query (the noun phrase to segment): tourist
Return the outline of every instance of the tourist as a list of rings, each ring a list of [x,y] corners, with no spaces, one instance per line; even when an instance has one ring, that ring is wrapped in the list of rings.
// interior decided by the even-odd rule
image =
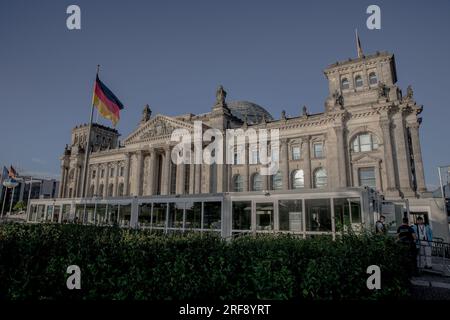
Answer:
[[[417,263],[419,268],[423,267],[426,269],[432,269],[432,260],[431,256],[432,252],[432,232],[431,228],[428,224],[424,224],[424,220],[420,215],[417,219],[417,223],[412,226],[416,235],[417,239],[416,243],[418,251]]]
[[[379,234],[385,234],[387,233],[387,229],[385,225],[385,216],[381,215],[379,220],[377,221],[376,222],[376,233]]]
[[[411,270],[413,273],[417,273],[417,265],[416,261],[417,257],[416,240],[417,239],[416,234],[413,228],[409,224],[408,218],[404,217],[402,225],[397,228],[398,241],[404,245],[409,254]]]

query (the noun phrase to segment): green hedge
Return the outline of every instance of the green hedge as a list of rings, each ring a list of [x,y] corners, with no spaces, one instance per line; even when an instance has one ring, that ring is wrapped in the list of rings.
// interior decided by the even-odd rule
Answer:
[[[365,235],[361,236],[347,235],[334,242],[328,237],[319,237],[305,240],[290,236],[274,236],[242,237],[227,243],[216,236],[195,234],[163,236],[141,231],[104,227],[46,224],[5,224],[0,226],[0,299],[148,299],[152,300],[175,299],[335,299],[378,299],[408,295],[408,277],[406,252],[388,237]],[[367,267],[373,264],[380,266],[382,275],[382,289],[371,291],[366,288]],[[78,265],[81,269],[81,290],[70,290],[66,289],[67,269],[68,265]]]

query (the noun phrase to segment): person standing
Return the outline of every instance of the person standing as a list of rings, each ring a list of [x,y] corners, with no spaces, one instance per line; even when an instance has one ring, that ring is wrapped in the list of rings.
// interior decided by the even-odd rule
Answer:
[[[407,250],[410,262],[411,272],[415,274],[417,273],[417,255],[416,242],[417,238],[413,228],[409,224],[408,218],[404,217],[402,221],[404,223],[398,227],[397,232],[398,241],[405,246],[405,250]]]
[[[418,268],[423,267],[426,269],[432,269],[432,231],[429,225],[424,224],[424,220],[420,215],[417,219],[417,223],[412,226],[416,235],[417,239],[416,244],[419,252],[417,260]]]
[[[387,232],[387,230],[385,224],[385,216],[381,215],[379,220],[377,221],[376,222],[376,233],[379,234],[386,234]]]

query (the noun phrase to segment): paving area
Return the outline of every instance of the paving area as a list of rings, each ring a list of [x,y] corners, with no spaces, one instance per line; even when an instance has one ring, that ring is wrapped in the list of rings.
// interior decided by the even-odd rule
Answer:
[[[419,276],[411,279],[412,289],[411,288],[412,299],[417,300],[450,300],[450,277],[434,274],[423,273]]]

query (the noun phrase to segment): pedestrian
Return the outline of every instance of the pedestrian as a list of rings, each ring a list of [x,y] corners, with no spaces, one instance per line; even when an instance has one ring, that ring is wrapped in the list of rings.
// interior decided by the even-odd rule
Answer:
[[[418,251],[418,255],[417,262],[419,268],[423,267],[426,269],[432,269],[432,229],[428,224],[424,224],[424,220],[420,215],[416,221],[417,223],[412,226],[416,235],[417,239],[416,243]]]
[[[413,228],[409,224],[408,218],[404,217],[402,221],[404,223],[398,227],[397,231],[398,241],[405,246],[405,250],[407,250],[410,262],[410,270],[413,274],[417,274],[417,257],[416,238],[417,240],[416,234]]]
[[[385,216],[381,215],[379,220],[377,221],[376,222],[376,233],[379,234],[386,234],[387,232],[387,230],[385,224]]]

